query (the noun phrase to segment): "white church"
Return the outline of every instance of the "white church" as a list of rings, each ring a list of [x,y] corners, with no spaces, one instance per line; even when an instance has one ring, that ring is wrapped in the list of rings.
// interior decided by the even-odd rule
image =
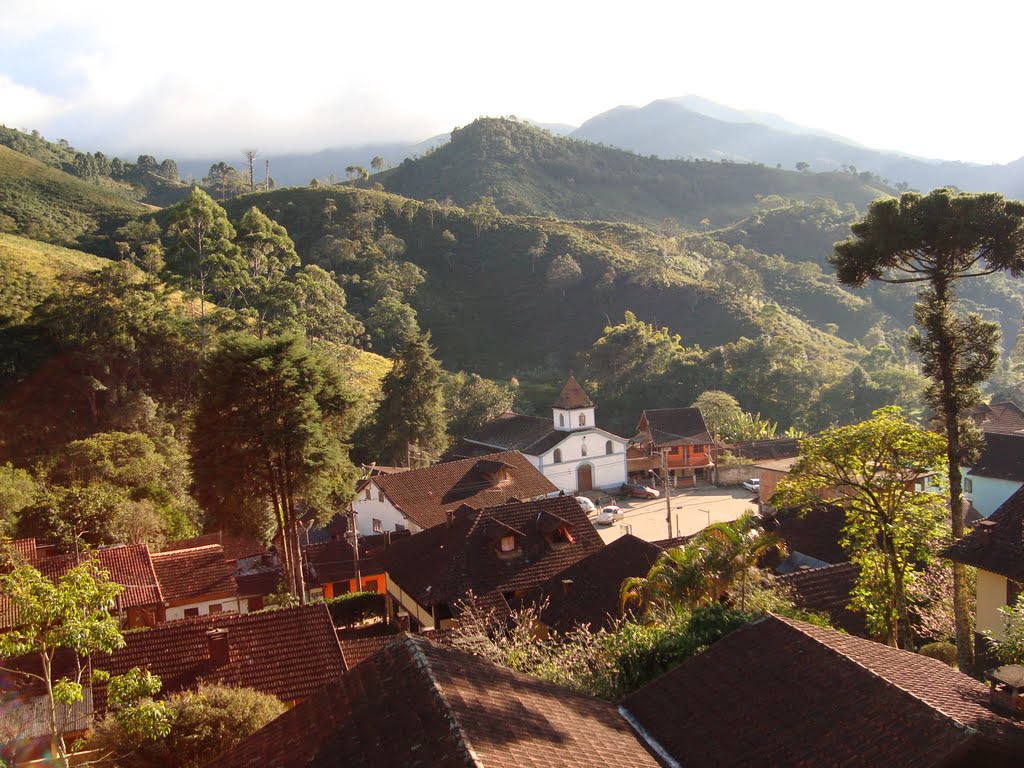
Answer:
[[[582,492],[594,489],[613,490],[627,481],[626,450],[629,440],[596,427],[596,407],[571,373],[552,409],[552,416],[548,419],[506,412],[460,442],[448,455],[454,458],[484,455],[505,450],[518,450],[558,488],[567,493]]]

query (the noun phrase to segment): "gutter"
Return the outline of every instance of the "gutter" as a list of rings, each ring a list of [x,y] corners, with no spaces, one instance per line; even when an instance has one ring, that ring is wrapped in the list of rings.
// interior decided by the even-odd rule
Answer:
[[[658,758],[662,763],[670,768],[683,768],[682,764],[675,760],[661,744],[644,728],[624,706],[620,705],[618,709],[619,714],[626,720],[633,729],[637,735]]]

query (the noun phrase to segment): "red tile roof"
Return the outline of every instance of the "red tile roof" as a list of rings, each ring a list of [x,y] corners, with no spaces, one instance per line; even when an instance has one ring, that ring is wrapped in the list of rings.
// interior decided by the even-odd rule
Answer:
[[[125,647],[109,655],[93,656],[94,665],[115,675],[123,674],[133,667],[148,669],[161,677],[164,694],[193,687],[201,681],[253,688],[272,695],[285,702],[305,698],[323,685],[336,679],[344,670],[343,657],[327,607],[322,603],[286,609],[261,611],[249,614],[223,613],[161,624],[149,629],[127,633]],[[219,667],[211,660],[208,631],[226,628],[229,655],[228,664]],[[98,692],[97,709],[101,712],[105,705],[105,691]]]
[[[350,670],[365,659],[373,655],[389,645],[397,639],[400,633],[389,625],[381,624],[370,633],[359,628],[346,630],[337,630],[346,670]]]
[[[794,601],[799,608],[826,614],[833,626],[855,635],[867,637],[865,618],[862,612],[850,610],[851,597],[860,569],[855,563],[841,563],[818,568],[805,568],[775,578],[777,583],[792,590]]]
[[[639,442],[653,443],[656,448],[680,445],[700,445],[713,444],[713,439],[710,435],[703,416],[698,408],[691,407],[687,408],[649,409],[643,411],[641,418]],[[646,419],[647,429],[643,431],[643,424]]]
[[[13,540],[12,545],[14,552],[26,562],[33,565],[37,559],[37,550],[35,538],[28,538],[26,539],[19,539]]]
[[[1013,494],[986,520],[979,521],[971,532],[945,549],[942,554],[949,559],[1001,575],[1016,581],[1024,581],[1024,486]]]
[[[542,587],[537,603],[547,602],[541,613],[542,621],[555,630],[566,632],[579,625],[588,627],[593,631],[610,627],[614,620],[622,616],[620,593],[621,584],[626,578],[646,575],[663,550],[656,545],[627,534],[553,576]]]
[[[497,666],[465,652],[440,646],[418,637],[405,636],[378,653],[209,764],[218,768],[336,766],[350,768],[448,768],[478,766],[501,768],[573,766],[577,768],[628,768],[658,765],[612,705]]]
[[[239,536],[215,532],[188,539],[170,543],[165,546],[162,551],[167,552],[218,544],[222,546],[226,560],[232,561],[263,554],[267,552],[267,546],[254,537]]]
[[[233,565],[228,562],[220,545],[209,545],[193,548],[152,554],[152,560],[167,603],[171,606],[234,595],[238,592]]]
[[[1024,411],[1013,402],[1002,402],[978,406],[970,411],[970,416],[978,427],[985,433],[1001,433],[1006,434],[1024,432]]]
[[[503,503],[513,498],[526,499],[557,492],[557,488],[518,451],[507,451],[486,456],[438,464],[427,468],[377,477],[372,480],[384,493],[391,503],[421,528],[429,528],[446,522],[448,512],[465,505],[478,509]],[[507,466],[508,480],[494,483],[492,468],[495,461]]]
[[[453,607],[471,592],[479,599],[499,599],[503,593],[538,587],[554,575],[604,547],[604,543],[573,496],[563,496],[528,502],[515,502],[479,510],[463,510],[456,514],[453,524],[439,526],[394,543],[382,558],[389,580],[397,584],[422,606],[446,605]],[[517,554],[504,555],[497,552],[500,538],[510,534],[516,536]],[[553,531],[564,524],[575,541],[569,543],[551,543]]]
[[[594,404],[584,391],[575,378],[574,374],[570,373],[553,407],[561,409],[573,409],[594,407]]]
[[[1024,758],[1024,723],[1000,716],[987,708],[988,688],[938,661],[790,619],[770,615],[723,638],[708,649],[625,699],[622,707],[681,765],[759,766],[900,766],[906,768],[946,765],[1009,765]]]

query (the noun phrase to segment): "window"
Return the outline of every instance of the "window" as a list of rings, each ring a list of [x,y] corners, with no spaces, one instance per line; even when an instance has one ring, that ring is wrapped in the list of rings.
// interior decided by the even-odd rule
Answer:
[[[184,617],[188,618],[191,617],[196,617],[200,615],[198,606],[197,607],[189,608],[184,609]]]
[[[324,592],[322,588],[314,588],[309,590],[309,596],[311,601],[319,601],[324,599]]]
[[[568,528],[565,526],[560,526],[552,533],[552,543],[556,544],[565,544],[574,543],[575,540]]]
[[[971,478],[963,478],[963,491],[968,494],[973,492],[973,482]]]
[[[222,613],[223,609],[222,604],[210,604],[208,610],[210,614]]]
[[[587,456],[587,446],[585,442],[581,444],[581,456]]]
[[[378,499],[379,503],[384,501],[384,496],[382,491],[378,489]]]
[[[559,426],[564,428],[565,424],[564,415],[560,413],[558,419],[559,417]]]
[[[500,551],[504,553],[515,551],[516,547],[515,539],[515,535],[506,535],[501,538],[500,543]]]
[[[374,518],[372,521],[372,526],[373,532],[378,533],[382,532],[382,520]]]
[[[403,532],[407,530],[406,526],[402,524],[396,523],[395,526],[395,532]]]
[[[580,413],[578,421],[580,426],[585,426],[586,424],[586,416],[584,413]]]
[[[368,484],[365,490],[365,500],[371,500],[371,493],[372,489]]]
[[[553,463],[561,463],[562,457],[561,449],[555,449],[553,453]]]
[[[606,454],[610,455],[614,453],[614,446],[612,440],[607,440],[605,446]]]
[[[362,591],[367,592],[379,592],[378,579],[369,579],[364,581]]]

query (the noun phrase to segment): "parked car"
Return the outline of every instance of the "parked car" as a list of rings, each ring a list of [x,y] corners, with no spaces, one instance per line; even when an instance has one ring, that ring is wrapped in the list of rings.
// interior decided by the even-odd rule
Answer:
[[[660,491],[649,486],[639,483],[627,483],[622,485],[622,490],[624,494],[630,497],[635,497],[649,499],[654,499],[660,497]]]
[[[584,496],[574,496],[581,509],[589,515],[595,513],[597,510],[596,506],[592,500]]]
[[[610,525],[622,518],[623,514],[619,507],[613,505],[604,507],[598,515],[593,520],[594,525]]]
[[[747,480],[742,483],[743,487],[748,490],[754,492],[759,492],[760,486],[760,478],[752,478]]]

